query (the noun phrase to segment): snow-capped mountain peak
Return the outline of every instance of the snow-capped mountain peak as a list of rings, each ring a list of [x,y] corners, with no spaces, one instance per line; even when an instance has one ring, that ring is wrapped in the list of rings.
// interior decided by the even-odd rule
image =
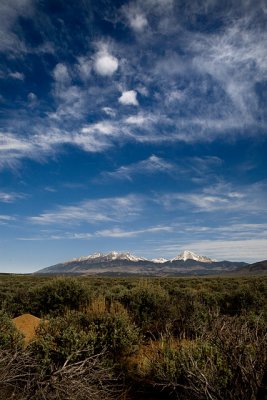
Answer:
[[[124,253],[120,253],[115,251],[112,251],[112,252],[105,255],[108,259],[117,260],[126,260],[136,262],[140,261],[144,261],[147,259],[140,257],[138,257],[128,252]]]
[[[99,252],[96,252],[91,255],[87,256],[82,256],[78,258],[73,259],[72,261],[80,261],[93,260],[104,256],[104,254]]]
[[[140,257],[135,256],[128,252],[124,253],[116,252],[117,251],[113,251],[111,252],[106,254],[98,252],[91,255],[79,257],[72,260],[71,262],[76,261],[76,262],[85,261],[108,261],[121,260],[125,260],[134,262],[143,261],[147,261],[147,259]]]
[[[164,263],[170,261],[168,259],[161,257],[160,258],[156,258],[151,260],[152,262],[157,263]]]
[[[198,255],[190,251],[186,250],[185,250],[174,258],[170,260],[172,261],[170,262],[181,260],[185,261],[190,260],[192,260],[200,262],[204,262],[209,263],[207,262],[212,262],[217,261],[204,256]]]

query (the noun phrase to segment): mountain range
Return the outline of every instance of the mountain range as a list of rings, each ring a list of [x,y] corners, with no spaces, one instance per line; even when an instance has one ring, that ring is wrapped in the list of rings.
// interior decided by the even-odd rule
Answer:
[[[231,272],[245,268],[248,264],[244,262],[218,261],[207,257],[198,255],[190,251],[186,250],[172,259],[166,259],[162,257],[158,258],[148,259],[142,257],[138,257],[130,253],[122,253],[114,251],[106,254],[100,253],[95,253],[91,255],[80,257],[39,270],[35,273],[42,274],[71,274],[94,275],[104,274],[107,275],[157,275],[161,276],[168,275],[207,275]]]

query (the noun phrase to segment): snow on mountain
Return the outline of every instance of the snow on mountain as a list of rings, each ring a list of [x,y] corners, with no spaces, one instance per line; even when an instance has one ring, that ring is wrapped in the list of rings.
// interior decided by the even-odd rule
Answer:
[[[125,260],[134,262],[145,261],[149,261],[146,259],[141,257],[137,257],[128,252],[126,253],[121,253],[114,251],[111,252],[106,254],[100,253],[94,253],[94,254],[73,259],[71,262],[90,261],[100,261],[104,262],[104,261]]]
[[[171,262],[175,261],[179,261],[181,260],[183,261],[192,260],[200,262],[204,262],[208,263],[215,262],[216,260],[208,258],[208,257],[198,255],[190,251],[186,250],[174,258],[170,260]]]
[[[126,253],[121,253],[114,251],[110,253],[109,253],[105,256],[107,259],[116,260],[126,260],[135,262],[142,261],[147,261],[147,259],[141,257],[137,257],[128,252]]]
[[[165,263],[169,261],[169,260],[162,257],[158,258],[156,258],[151,260],[152,262],[157,263]]]
[[[80,261],[93,260],[104,256],[104,254],[102,253],[94,253],[94,254],[88,256],[84,256],[77,258],[75,258],[71,261]]]
[[[88,261],[95,262],[103,262],[114,261],[118,260],[135,262],[144,261],[148,261],[152,262],[156,264],[163,264],[167,262],[180,261],[192,260],[200,262],[210,263],[216,261],[207,257],[198,255],[190,251],[186,250],[172,259],[167,259],[163,257],[155,258],[151,260],[142,257],[138,257],[128,252],[122,253],[114,251],[106,254],[98,252],[91,255],[79,257],[67,262],[67,263]]]

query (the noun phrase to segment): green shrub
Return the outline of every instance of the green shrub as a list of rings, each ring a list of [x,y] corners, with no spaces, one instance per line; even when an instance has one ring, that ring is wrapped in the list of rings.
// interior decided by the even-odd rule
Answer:
[[[23,337],[17,330],[15,326],[7,313],[1,310],[0,311],[0,349],[3,350],[13,349],[20,348],[22,347],[22,343]]]
[[[87,287],[83,283],[81,280],[70,278],[56,278],[51,281],[46,283],[41,286],[36,288],[31,292],[32,306],[32,311],[37,315],[46,315],[50,313],[57,315],[63,314],[67,310],[77,310],[88,305],[90,298],[90,294]]]
[[[135,325],[131,321],[126,312],[117,314],[103,313],[95,313],[69,312],[64,316],[54,317],[43,323],[39,329],[37,339],[32,346],[35,350],[36,354],[48,364],[52,362],[56,364],[64,363],[66,359],[70,357],[74,360],[81,359],[86,356],[105,352],[109,357],[118,358],[131,352],[134,351],[139,341],[138,331]]]
[[[79,319],[76,313],[70,313],[64,316],[52,317],[41,324],[37,332],[36,340],[31,344],[31,348],[39,359],[43,360],[44,363],[48,365],[52,364],[59,365],[63,364],[69,358],[75,361],[81,358],[94,354],[94,350],[96,339],[95,331],[82,329],[79,323]]]
[[[96,334],[95,351],[100,352],[104,349],[115,358],[119,358],[122,356],[129,354],[135,350],[140,340],[139,335],[139,330],[129,317],[127,311],[123,311],[116,313],[89,313],[80,315],[80,324],[86,329],[91,330]]]
[[[122,297],[120,300],[133,316],[135,322],[141,329],[144,334],[154,337],[158,337],[161,332],[165,331],[166,327],[172,318],[170,311],[170,299],[166,290],[157,285],[150,285],[148,286],[138,287],[134,288]]]

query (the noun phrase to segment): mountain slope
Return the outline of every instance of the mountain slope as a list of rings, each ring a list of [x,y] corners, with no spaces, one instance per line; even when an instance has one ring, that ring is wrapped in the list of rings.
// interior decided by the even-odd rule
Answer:
[[[235,272],[235,273],[242,274],[266,274],[267,272],[267,260],[264,260],[262,261],[247,265],[237,269]]]

